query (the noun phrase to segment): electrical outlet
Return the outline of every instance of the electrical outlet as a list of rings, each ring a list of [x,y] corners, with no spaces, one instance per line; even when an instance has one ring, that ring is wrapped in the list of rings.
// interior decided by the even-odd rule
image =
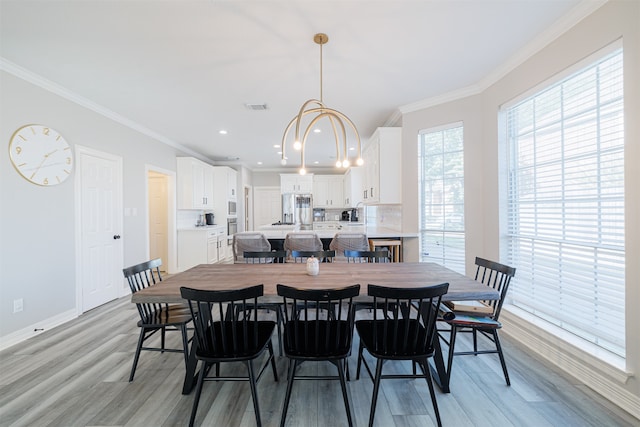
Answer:
[[[16,298],[13,302],[13,313],[23,312],[23,299],[21,298],[17,299]]]

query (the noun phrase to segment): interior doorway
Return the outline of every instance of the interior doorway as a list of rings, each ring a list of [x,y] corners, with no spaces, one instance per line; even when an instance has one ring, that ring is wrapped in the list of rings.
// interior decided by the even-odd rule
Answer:
[[[166,175],[153,171],[149,171],[147,176],[149,194],[148,192],[149,231],[149,259],[161,258],[164,262],[160,268],[161,271],[166,272],[167,270],[166,262],[168,262],[168,198],[167,194],[168,178]]]
[[[148,259],[162,258],[161,272],[171,273],[176,271],[176,259],[175,236],[176,232],[175,197],[175,172],[148,165],[146,169],[147,205],[147,247]]]

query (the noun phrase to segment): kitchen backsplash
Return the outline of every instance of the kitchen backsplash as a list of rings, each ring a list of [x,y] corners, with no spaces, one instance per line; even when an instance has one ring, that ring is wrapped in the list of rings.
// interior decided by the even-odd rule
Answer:
[[[367,213],[367,225],[372,226],[373,225],[399,231],[402,230],[402,205],[380,205],[378,206],[371,206],[366,209]]]
[[[204,213],[210,211],[188,210],[177,210],[177,228],[179,229],[190,228],[195,226],[199,219]]]

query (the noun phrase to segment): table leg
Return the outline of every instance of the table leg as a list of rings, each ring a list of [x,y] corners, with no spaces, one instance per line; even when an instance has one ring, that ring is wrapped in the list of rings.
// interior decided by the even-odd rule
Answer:
[[[197,341],[194,336],[189,353],[183,385],[182,394],[186,395],[190,393],[193,389],[197,383],[198,372],[196,371],[197,365],[196,353],[197,349]]]
[[[445,393],[450,393],[449,382],[449,374],[447,373],[442,352],[442,348],[440,343],[440,339],[437,334],[434,338],[434,353],[433,360],[435,364],[435,369],[430,362],[429,365],[433,379],[436,383],[441,389]]]

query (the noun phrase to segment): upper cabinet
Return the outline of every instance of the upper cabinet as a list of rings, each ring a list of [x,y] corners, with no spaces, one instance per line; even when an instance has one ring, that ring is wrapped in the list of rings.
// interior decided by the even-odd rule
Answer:
[[[216,198],[219,194],[220,198],[225,198],[225,201],[230,200],[237,201],[237,171],[227,166],[214,166],[215,176],[214,178]]]
[[[401,191],[401,128],[389,127],[383,127],[377,129],[371,137],[363,152],[364,167],[364,175],[363,202],[367,204],[402,204]]]
[[[352,167],[344,174],[344,208],[352,208],[356,207],[358,203],[362,202],[363,198],[363,179],[364,167]]]
[[[281,180],[281,194],[290,193],[313,193],[313,174],[299,175],[301,174],[280,174]]]
[[[236,216],[237,186],[237,171],[227,166],[217,166],[213,168],[214,170],[214,196],[215,194],[213,209],[219,223],[224,223],[229,216]]]
[[[342,175],[315,175],[313,179],[313,201],[314,207],[325,208],[343,208],[343,185],[344,179]]]
[[[213,194],[214,172],[213,166],[207,164],[197,159],[189,157],[177,157],[177,209],[212,209],[214,202]]]

